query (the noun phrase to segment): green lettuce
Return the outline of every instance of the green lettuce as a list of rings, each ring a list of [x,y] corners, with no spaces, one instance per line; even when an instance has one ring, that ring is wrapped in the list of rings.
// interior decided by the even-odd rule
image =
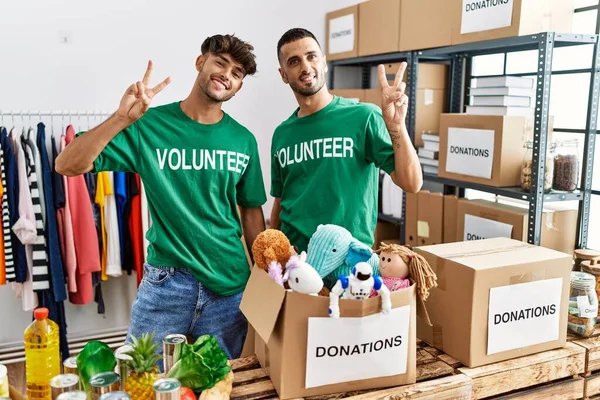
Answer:
[[[99,341],[89,341],[76,358],[78,371],[81,382],[86,391],[89,389],[89,382],[91,377],[96,374],[104,372],[113,372],[116,365],[116,358],[108,345]]]
[[[195,393],[199,393],[203,390],[211,388],[218,382],[227,376],[231,370],[226,353],[222,350],[214,336],[210,335],[202,335],[192,344],[184,344],[182,349],[180,358],[167,373],[167,377],[178,379],[182,385],[191,388]]]

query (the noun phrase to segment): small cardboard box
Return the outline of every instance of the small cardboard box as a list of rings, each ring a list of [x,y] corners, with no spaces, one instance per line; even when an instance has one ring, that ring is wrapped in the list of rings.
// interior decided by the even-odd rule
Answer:
[[[452,18],[454,19],[451,38],[452,45],[471,42],[533,34],[551,31],[562,33],[571,33],[573,24],[574,0],[502,0],[498,1],[476,0],[447,0],[453,5]]]
[[[432,327],[418,318],[418,337],[471,368],[562,347],[566,344],[568,305],[572,256],[567,254],[506,238],[495,238],[468,242],[462,242],[415,248],[428,262],[437,275],[438,287],[432,289],[426,304]]]
[[[358,5],[352,6],[330,12],[326,14],[326,56],[328,60],[335,60],[356,57],[358,56],[358,17],[359,9]]]
[[[359,14],[359,47],[358,52],[360,56],[380,54],[402,51],[447,46],[451,44],[452,19],[450,15],[452,11],[452,6],[448,0],[370,0],[358,4]]]
[[[520,178],[521,164],[526,151],[524,144],[528,138],[533,136],[533,119],[521,116],[488,116],[460,114],[442,114],[440,121],[440,134],[439,167],[438,176],[453,179],[498,187],[511,187],[520,185]]]
[[[413,247],[418,245],[417,225],[418,217],[418,194],[414,193],[406,192],[405,222],[405,242]]]
[[[444,195],[443,234],[443,243],[450,243],[460,241],[457,236],[457,217],[458,197],[455,195]]]
[[[416,382],[416,314],[421,315],[424,321],[428,320],[421,302],[417,302],[415,286],[391,293],[392,311],[388,315],[381,314],[381,297],[376,297],[361,301],[340,299],[339,303],[341,316],[338,320],[328,316],[329,297],[313,296],[287,291],[273,281],[266,272],[258,268],[253,268],[241,302],[240,308],[257,333],[256,351],[258,360],[270,378],[280,398],[286,399],[367,389],[397,386]],[[421,311],[416,310],[418,304]]]
[[[365,90],[361,89],[330,89],[330,93],[334,95],[359,102],[365,102]]]
[[[441,193],[432,193],[426,190],[422,190],[418,194],[417,225],[417,239],[418,245],[431,245],[443,243],[443,228],[444,198]]]
[[[396,241],[399,241],[400,237],[400,227],[399,225],[386,222],[382,221],[378,221],[376,225],[375,236],[374,243],[372,247],[375,250],[379,248],[382,241],[389,244]]]
[[[510,201],[502,203],[480,199],[474,200],[460,199],[458,203],[456,218],[456,239],[462,241],[477,240],[495,237],[508,237],[516,240],[527,241],[528,220],[528,205]],[[566,253],[572,254],[575,248],[578,209],[562,204],[546,203],[542,212],[541,233],[541,246],[549,248]]]

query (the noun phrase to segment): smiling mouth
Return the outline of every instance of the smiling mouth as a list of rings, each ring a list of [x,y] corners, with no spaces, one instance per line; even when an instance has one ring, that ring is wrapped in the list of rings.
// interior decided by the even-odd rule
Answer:
[[[212,79],[213,83],[214,82],[223,89],[226,90],[228,90],[228,86],[222,81],[217,79]]]
[[[315,77],[314,75],[306,75],[302,77],[301,76],[300,81],[303,83],[312,83]]]

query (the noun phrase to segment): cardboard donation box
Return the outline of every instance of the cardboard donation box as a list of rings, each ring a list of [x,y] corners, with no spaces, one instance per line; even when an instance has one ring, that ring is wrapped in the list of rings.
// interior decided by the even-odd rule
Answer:
[[[340,318],[329,318],[329,297],[307,295],[286,290],[273,281],[265,271],[254,267],[241,302],[240,308],[257,333],[256,352],[261,365],[270,378],[280,398],[286,399],[366,389],[390,387],[416,382],[416,330],[417,300],[415,286],[391,293],[392,309],[388,314],[381,313],[381,297],[375,297],[364,300],[339,300]]]
[[[526,151],[524,144],[533,133],[533,119],[522,116],[490,116],[459,114],[442,114],[440,124],[439,176],[441,177],[498,187],[511,187],[520,185],[521,164]]]
[[[452,31],[452,45],[456,44],[540,33],[545,32],[571,33],[573,24],[574,0],[448,0],[453,6],[452,16],[454,21]]]
[[[458,240],[470,241],[498,237],[505,237],[527,242],[528,221],[529,215],[528,204],[510,202],[500,203],[481,199],[475,200],[460,199],[458,203],[456,218],[456,236]],[[558,203],[546,203],[542,211],[541,234],[540,246],[571,254],[575,248],[578,210],[576,206],[568,206]]]
[[[359,42],[358,55],[361,56],[446,46],[451,45],[451,36],[453,21],[451,17],[453,6],[450,0],[369,0],[358,4],[359,14]]]
[[[326,14],[326,55],[328,60],[334,60],[354,57],[358,56],[358,5],[352,6],[330,12]]]
[[[427,302],[427,309],[432,326],[418,318],[418,337],[471,368],[566,346],[568,307],[572,255],[506,238],[495,238],[468,242],[462,242],[414,248],[416,252],[424,256],[437,275],[438,287],[432,289]]]

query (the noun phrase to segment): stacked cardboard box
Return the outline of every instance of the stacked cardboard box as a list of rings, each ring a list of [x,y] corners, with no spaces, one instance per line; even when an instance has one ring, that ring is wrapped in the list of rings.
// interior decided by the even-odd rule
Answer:
[[[458,199],[455,195],[444,195],[426,190],[423,190],[418,193],[406,193],[405,242],[412,246],[431,245],[451,242],[456,241],[456,210]]]

